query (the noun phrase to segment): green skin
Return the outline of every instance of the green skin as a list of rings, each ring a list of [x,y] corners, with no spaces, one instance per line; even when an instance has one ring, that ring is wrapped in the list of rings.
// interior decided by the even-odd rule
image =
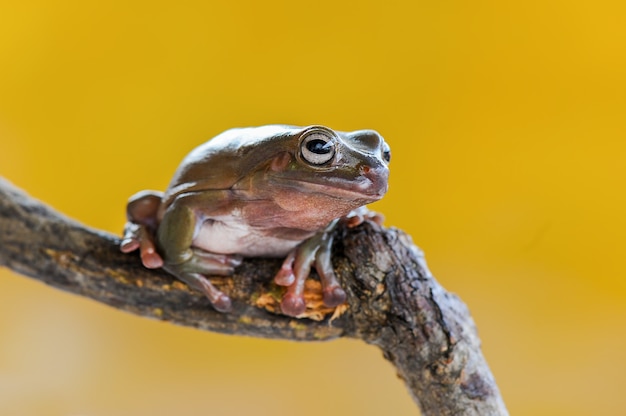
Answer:
[[[144,190],[130,198],[127,208],[128,219],[121,247],[122,252],[130,252],[140,248],[143,264],[149,268],[163,268],[187,284],[205,294],[217,310],[225,312],[231,308],[230,298],[214,287],[206,277],[212,275],[231,275],[244,257],[280,257],[285,259],[275,278],[275,283],[288,287],[280,305],[283,313],[294,317],[302,314],[306,307],[303,296],[304,284],[312,266],[316,268],[321,280],[325,304],[332,308],[344,302],[346,296],[336,280],[330,259],[333,227],[341,220],[354,227],[366,219],[382,222],[381,216],[365,210],[364,205],[380,199],[387,191],[389,148],[380,135],[374,131],[337,132],[322,126],[300,127],[274,125],[261,127],[229,130],[195,149],[183,160],[165,193]]]

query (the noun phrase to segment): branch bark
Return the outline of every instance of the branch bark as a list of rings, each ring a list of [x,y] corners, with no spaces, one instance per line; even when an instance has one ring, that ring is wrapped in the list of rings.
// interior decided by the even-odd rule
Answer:
[[[56,212],[0,178],[0,265],[53,286],[135,314],[216,332],[307,341],[352,337],[380,347],[385,358],[392,362],[424,415],[508,415],[492,375],[481,352],[475,326],[466,307],[461,300],[441,287],[429,272],[422,253],[405,233],[396,229],[384,229],[368,222],[354,229],[339,228],[335,237],[334,258],[335,271],[348,296],[347,304],[335,311],[324,309],[318,284],[310,278],[306,318],[296,319],[281,315],[278,306],[282,289],[272,283],[272,277],[280,265],[280,260],[247,259],[232,277],[214,279],[213,283],[232,297],[234,310],[226,315],[214,311],[207,300],[163,271],[143,269],[138,256],[122,254],[119,250],[119,237],[86,227]]]

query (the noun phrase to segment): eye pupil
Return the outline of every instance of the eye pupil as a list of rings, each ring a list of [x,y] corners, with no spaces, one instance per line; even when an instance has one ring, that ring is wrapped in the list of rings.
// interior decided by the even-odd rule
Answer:
[[[329,154],[332,150],[332,145],[330,142],[319,139],[314,139],[309,141],[306,145],[307,149],[313,153],[318,154]]]

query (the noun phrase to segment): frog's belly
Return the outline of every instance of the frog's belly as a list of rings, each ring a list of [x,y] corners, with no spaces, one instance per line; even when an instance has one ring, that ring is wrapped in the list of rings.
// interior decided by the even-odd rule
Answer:
[[[236,222],[230,223],[208,221],[204,223],[193,241],[193,246],[197,247],[212,253],[225,254],[238,254],[247,257],[283,257],[287,255],[289,251],[296,247],[302,240],[297,240],[272,236],[269,231],[264,232],[257,230],[253,230],[246,226]]]

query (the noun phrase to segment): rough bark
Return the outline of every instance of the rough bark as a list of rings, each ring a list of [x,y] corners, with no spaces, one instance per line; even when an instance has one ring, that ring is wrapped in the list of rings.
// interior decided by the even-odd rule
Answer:
[[[119,237],[86,227],[63,216],[0,179],[0,265],[60,289],[75,293],[135,314],[216,332],[296,340],[327,340],[339,337],[352,337],[380,347],[385,357],[392,362],[424,415],[508,415],[507,411],[482,353],[474,324],[466,307],[460,299],[442,288],[428,270],[422,253],[405,233],[396,229],[386,229],[367,222],[353,229],[339,227],[335,240],[333,263],[339,279],[348,294],[347,304],[334,311],[323,307],[317,281],[310,280],[306,316],[298,319],[281,315],[278,305],[282,289],[272,284],[272,278],[280,264],[280,260],[247,259],[233,277],[213,279],[214,283],[233,298],[233,312],[226,314],[215,312],[205,298],[164,272],[144,269],[137,255],[126,255],[119,252]]]

